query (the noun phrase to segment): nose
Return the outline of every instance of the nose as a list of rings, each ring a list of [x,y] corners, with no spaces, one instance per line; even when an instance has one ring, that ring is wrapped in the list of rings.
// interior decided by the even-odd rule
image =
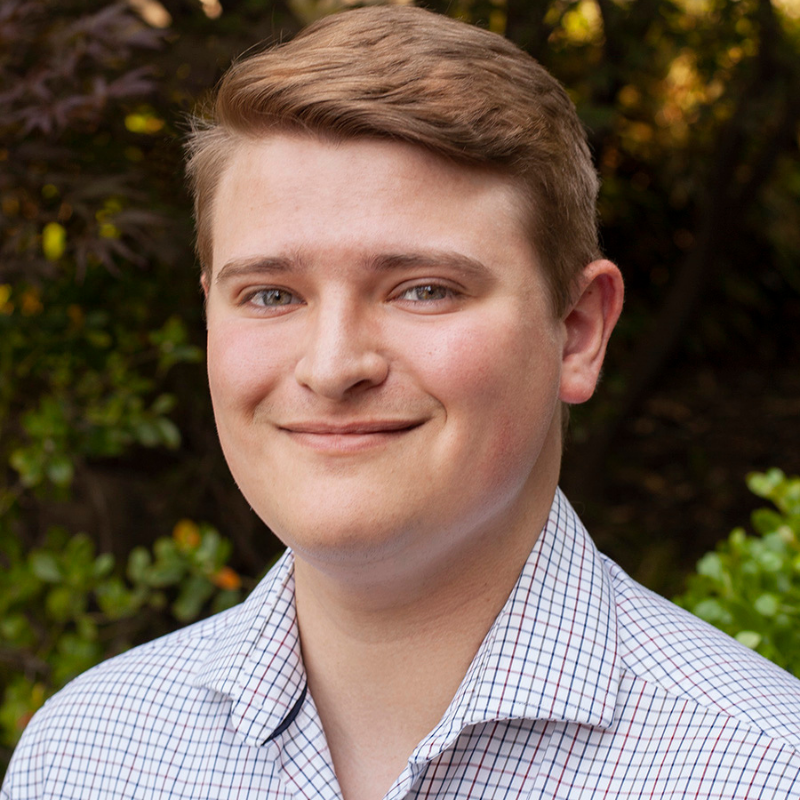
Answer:
[[[295,377],[299,384],[328,399],[341,400],[383,383],[388,375],[388,361],[379,348],[379,337],[374,325],[369,323],[367,312],[343,298],[319,307],[311,314],[301,355],[295,367]]]

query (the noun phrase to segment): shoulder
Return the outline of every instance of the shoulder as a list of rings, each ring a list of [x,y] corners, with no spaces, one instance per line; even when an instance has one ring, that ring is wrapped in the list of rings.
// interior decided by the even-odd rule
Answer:
[[[52,698],[35,718],[47,718],[57,713],[68,713],[75,708],[107,707],[110,702],[116,710],[132,704],[141,709],[143,703],[157,702],[166,695],[183,693],[191,686],[194,673],[212,651],[221,635],[238,611],[236,607],[135,648],[108,660],[80,675]]]
[[[84,752],[89,760],[99,757],[121,766],[126,750],[152,744],[186,715],[200,714],[210,719],[224,699],[195,684],[195,673],[208,657],[222,633],[237,614],[237,607],[116,656],[82,674],[50,699],[29,723],[13,756],[4,787],[10,797],[40,797],[37,787],[45,786],[52,769],[74,771]]]
[[[620,653],[623,669],[641,682],[655,686],[672,698],[682,700],[708,713],[718,715],[755,734],[762,734],[800,755],[800,681],[788,673],[720,631],[637,583],[612,561],[603,557],[612,579],[616,598]]]
[[[249,661],[254,647],[268,659],[277,634],[286,629],[293,605],[293,561],[289,553],[278,561],[242,604],[106,661],[75,679],[46,703],[28,725],[14,753],[0,799],[57,798],[64,800],[176,797],[226,796],[230,798],[264,796],[262,788],[273,783],[266,755],[256,754],[231,723],[232,702],[250,673],[260,666]]]

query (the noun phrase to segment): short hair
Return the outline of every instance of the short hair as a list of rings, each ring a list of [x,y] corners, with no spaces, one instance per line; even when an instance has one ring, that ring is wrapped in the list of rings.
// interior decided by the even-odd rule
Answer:
[[[535,59],[498,34],[420,8],[383,5],[342,12],[321,19],[300,32],[294,39],[235,62],[223,77],[205,117],[196,118],[187,145],[187,172],[194,197],[198,255],[203,273],[211,272],[211,231],[216,189],[237,143],[283,132],[303,132],[337,141],[374,136],[417,145],[458,163],[488,168],[511,176],[522,191],[532,244],[546,274],[556,314],[568,309],[576,275],[599,254],[596,203],[598,184],[584,129],[565,90]]]

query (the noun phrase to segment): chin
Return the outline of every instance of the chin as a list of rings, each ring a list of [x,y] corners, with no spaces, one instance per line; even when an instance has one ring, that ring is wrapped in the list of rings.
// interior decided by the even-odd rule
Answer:
[[[383,514],[363,512],[357,515],[331,513],[332,504],[317,503],[317,513],[293,515],[290,522],[268,514],[262,517],[281,541],[295,552],[296,556],[323,571],[374,566],[385,561],[397,562],[405,551],[413,549],[414,531],[418,526],[389,519]]]

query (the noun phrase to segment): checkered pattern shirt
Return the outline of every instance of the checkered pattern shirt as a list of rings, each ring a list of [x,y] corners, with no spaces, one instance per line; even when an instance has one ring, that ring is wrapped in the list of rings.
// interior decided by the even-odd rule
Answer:
[[[597,551],[561,492],[555,497],[549,519],[506,604],[485,639],[444,716],[415,749],[385,799],[505,800],[509,798],[687,798],[712,800],[800,798],[800,682],[727,637],[637,584]],[[71,683],[35,716],[16,751],[0,797],[4,800],[62,799],[239,800],[341,797],[314,700],[307,690],[295,616],[292,554],[287,553],[242,605],[104,663]]]

